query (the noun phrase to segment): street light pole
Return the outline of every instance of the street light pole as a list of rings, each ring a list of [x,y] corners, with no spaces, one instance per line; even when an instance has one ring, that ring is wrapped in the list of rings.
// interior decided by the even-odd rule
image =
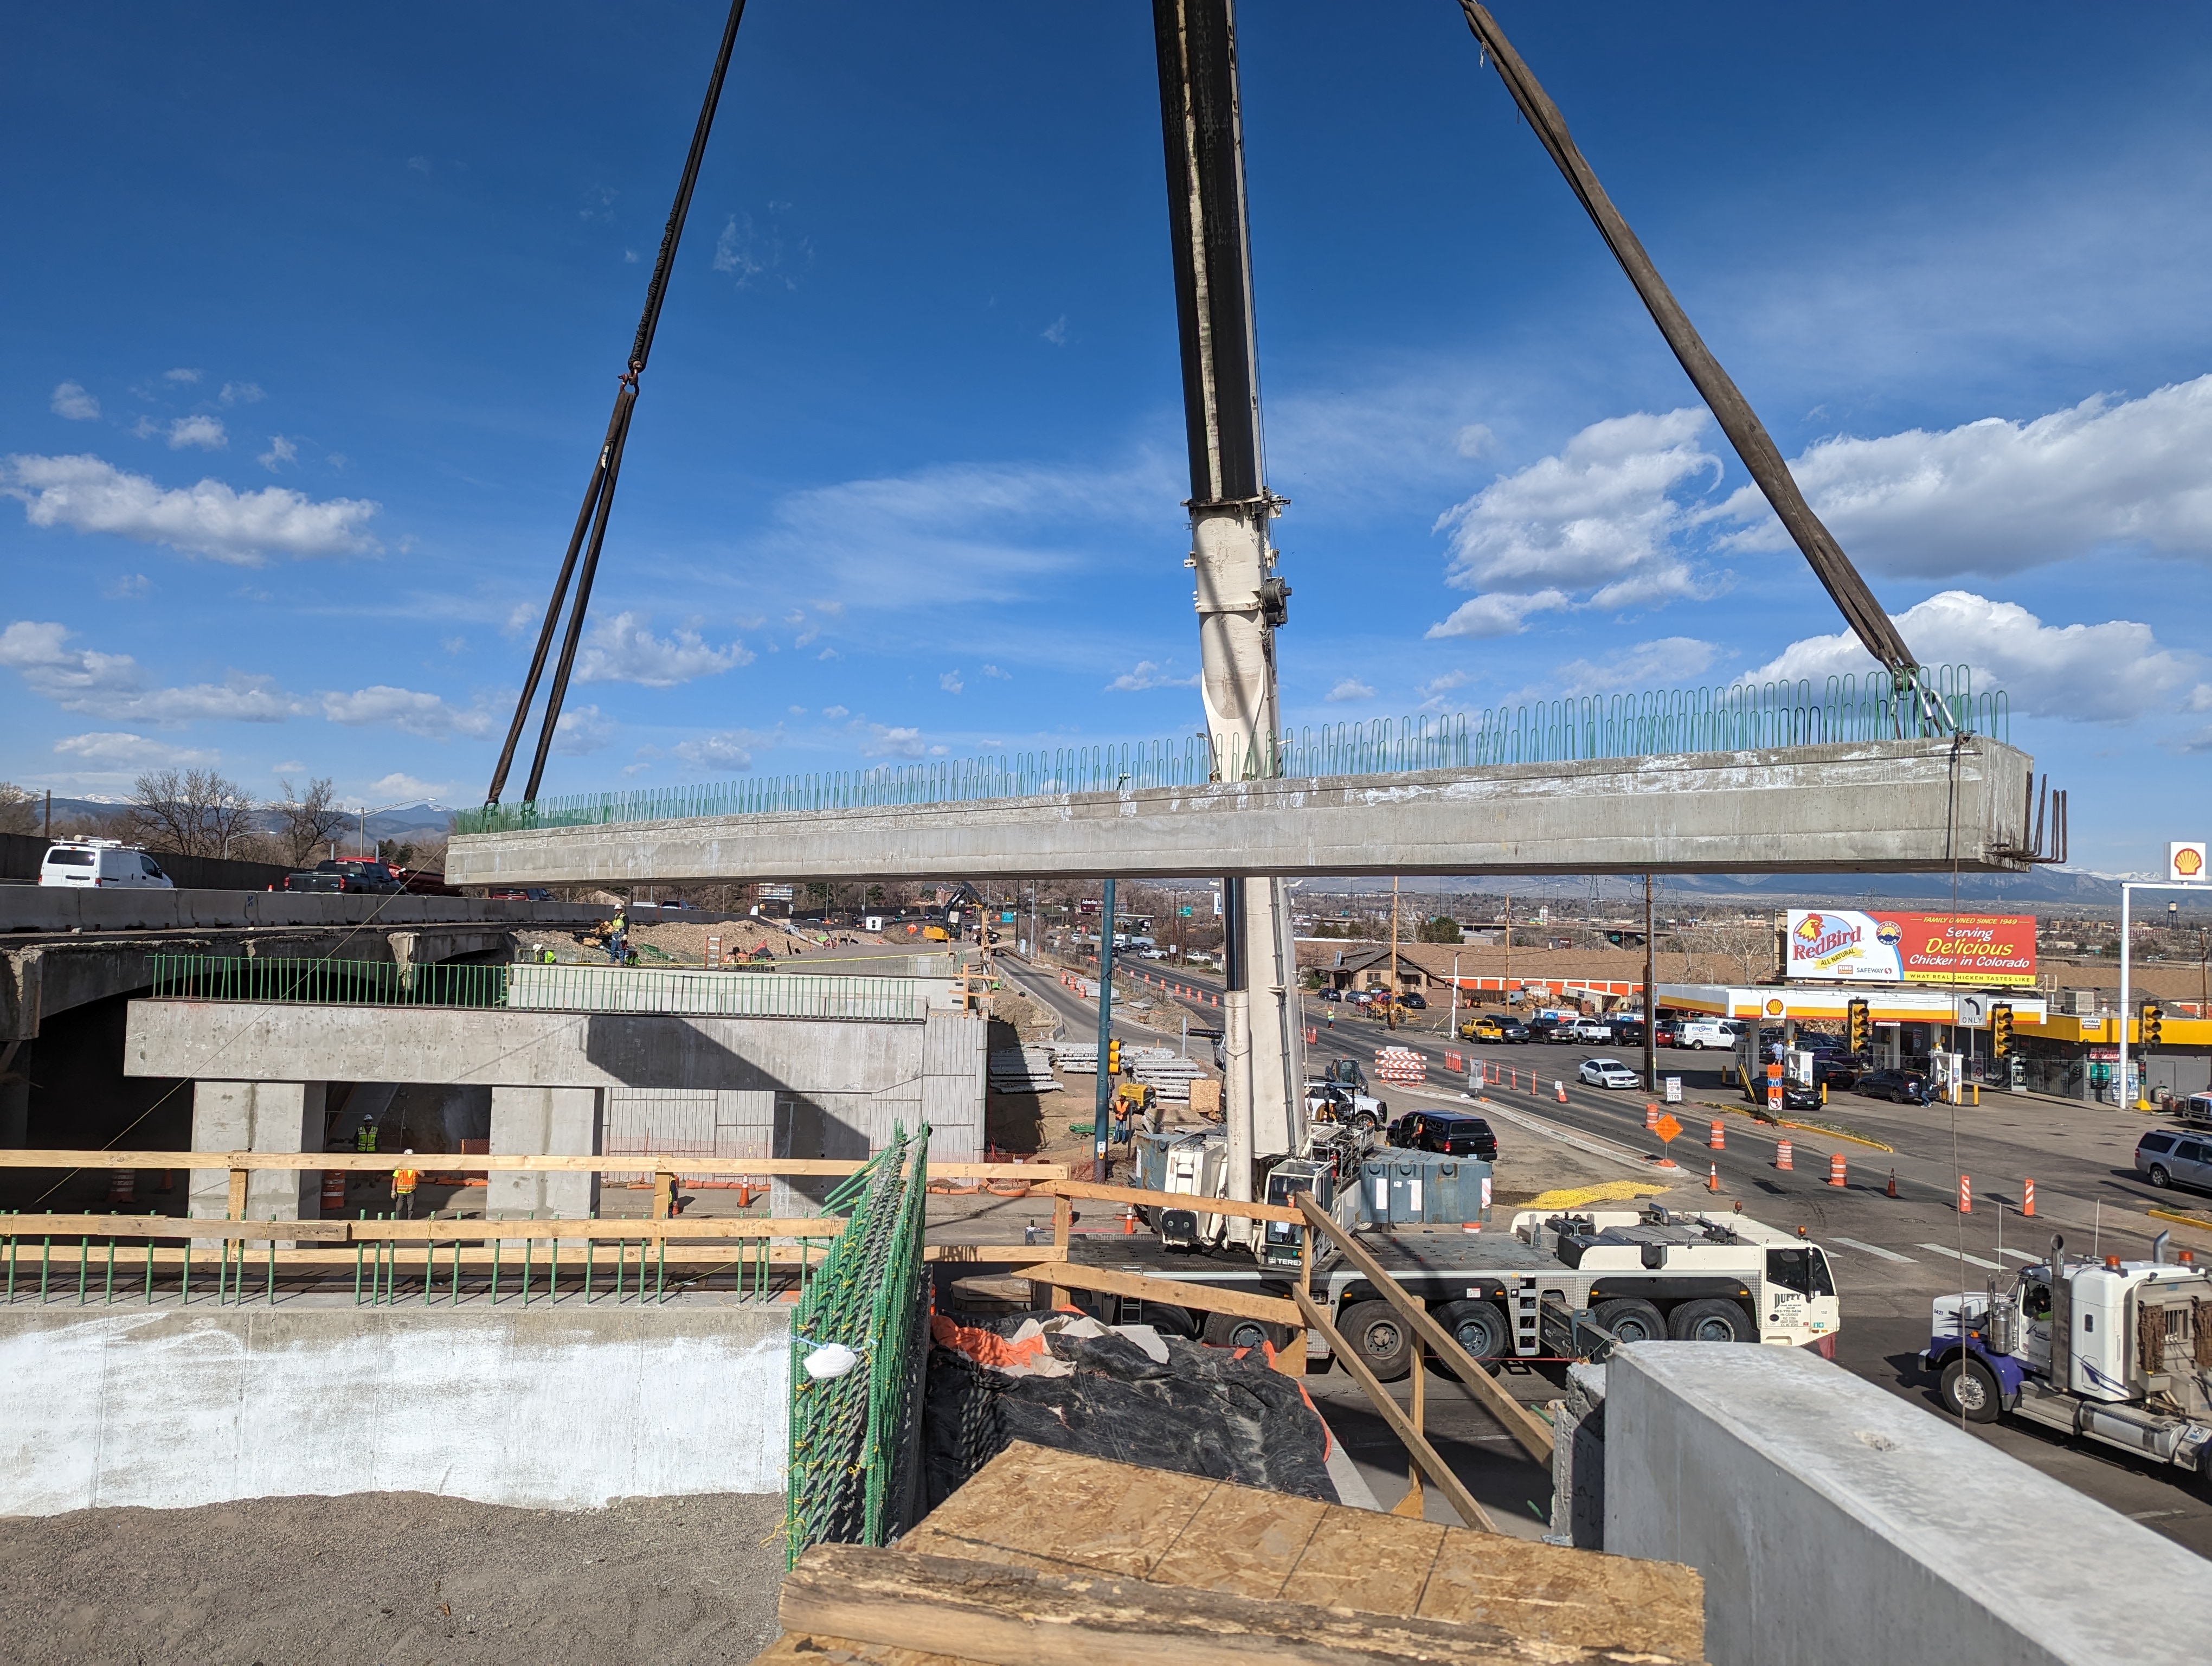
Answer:
[[[2209,889],[2203,881],[2190,882],[2124,882],[2120,943],[2118,1038],[2116,1103],[2127,1109],[2134,1104],[2128,1096],[2129,1027],[2132,1008],[2130,988],[2131,978],[2131,897],[2135,890],[2161,890],[2203,892]]]

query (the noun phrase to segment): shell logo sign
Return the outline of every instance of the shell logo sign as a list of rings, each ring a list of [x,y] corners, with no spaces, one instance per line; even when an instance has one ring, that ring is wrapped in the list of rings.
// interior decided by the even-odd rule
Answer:
[[[2179,884],[2203,883],[2207,879],[2207,842],[2176,842],[2169,844],[2169,882]]]
[[[1765,1004],[1765,1015],[1771,1018],[1779,1018],[1786,1016],[1786,1004],[1781,999],[1771,998]]]

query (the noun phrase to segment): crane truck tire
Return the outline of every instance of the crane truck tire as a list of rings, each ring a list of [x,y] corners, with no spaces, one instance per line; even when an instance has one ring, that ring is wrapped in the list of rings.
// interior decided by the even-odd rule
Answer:
[[[1969,1358],[1955,1358],[1944,1367],[1939,1383],[1939,1399],[1947,1412],[1974,1423],[1995,1422],[2002,1409],[2002,1393],[1994,1374],[1980,1361]]]
[[[1217,1312],[1206,1315],[1201,1340],[1212,1346],[1256,1350],[1264,1342],[1279,1351],[1288,1343],[1288,1328],[1270,1322]]]
[[[1592,1312],[1592,1318],[1622,1343],[1668,1339],[1666,1320],[1653,1304],[1639,1298],[1619,1298],[1601,1303]]]
[[[1354,1304],[1344,1309],[1338,1320],[1338,1331],[1376,1377],[1383,1382],[1401,1381],[1411,1372],[1413,1341],[1409,1328],[1390,1303],[1379,1298]]]
[[[1668,1317],[1668,1333],[1674,1340],[1746,1343],[1757,1341],[1757,1333],[1750,1317],[1735,1301],[1714,1298],[1685,1302],[1676,1307]]]
[[[1512,1351],[1511,1334],[1504,1313],[1492,1301],[1471,1299],[1448,1303],[1435,1310],[1435,1320],[1476,1361],[1494,1371],[1498,1360]]]

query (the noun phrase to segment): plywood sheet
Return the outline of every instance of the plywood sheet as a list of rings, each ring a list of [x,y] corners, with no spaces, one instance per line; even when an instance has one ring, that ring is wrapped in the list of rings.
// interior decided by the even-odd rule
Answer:
[[[1703,1649],[1703,1579],[1694,1570],[1680,1565],[1624,1558],[1449,1529],[1413,1614],[1422,1618],[1494,1625],[1522,1637],[1593,1647],[1620,1646],[1695,1657]]]
[[[1182,1534],[1146,1577],[1155,1583],[1259,1597],[1278,1597],[1304,1558],[1315,1530],[1340,1507],[1306,1499],[1227,1484],[1217,1484]]]
[[[1036,1566],[1071,1566],[1145,1578],[1196,1517],[1219,1483],[1203,1478],[1112,1462],[1016,1441],[927,1517],[901,1547]]]
[[[1331,1511],[1311,1538],[1304,1558],[1280,1593],[1287,1600],[1323,1608],[1347,1607],[1370,1613],[1402,1616],[1414,1614],[1432,1567],[1449,1529],[1442,1524],[1338,1506]],[[1498,1536],[1456,1529],[1465,1537],[1484,1539]]]

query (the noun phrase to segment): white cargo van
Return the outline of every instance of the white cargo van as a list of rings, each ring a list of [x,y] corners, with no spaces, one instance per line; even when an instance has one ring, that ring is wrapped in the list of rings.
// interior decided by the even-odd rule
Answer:
[[[1678,1045],[1692,1050],[1702,1050],[1708,1048],[1734,1049],[1742,1026],[1727,1018],[1691,1020],[1680,1026]]]
[[[39,883],[42,886],[70,886],[90,888],[174,888],[173,883],[141,848],[105,839],[83,839],[56,842],[50,847],[42,862]]]

